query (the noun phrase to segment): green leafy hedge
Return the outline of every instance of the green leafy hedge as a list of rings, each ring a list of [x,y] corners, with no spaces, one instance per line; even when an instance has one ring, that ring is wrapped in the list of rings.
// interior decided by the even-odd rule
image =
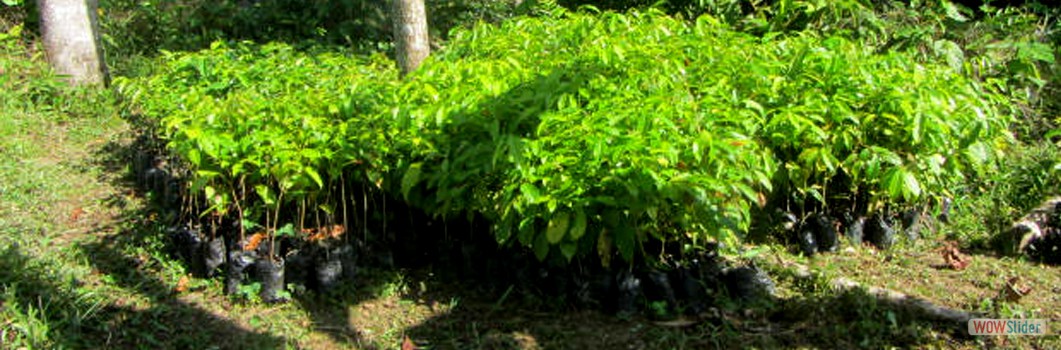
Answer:
[[[905,53],[879,54],[840,37],[821,38],[812,34],[761,38],[735,32],[709,16],[689,23],[652,12],[592,15],[569,13],[541,18],[521,18],[455,33],[449,45],[401,83],[387,63],[335,54],[298,52],[281,45],[216,47],[199,53],[165,56],[159,74],[123,84],[125,92],[156,122],[172,149],[195,170],[192,189],[205,195],[214,214],[230,215],[235,208],[247,221],[279,225],[265,213],[285,207],[330,209],[342,202],[333,185],[347,178],[375,185],[435,215],[479,214],[491,221],[498,243],[519,242],[543,259],[569,260],[578,255],[599,255],[606,266],[616,255],[629,262],[643,254],[647,242],[681,243],[693,249],[713,240],[733,249],[749,226],[751,208],[780,193],[825,201],[828,182],[842,171],[853,179],[845,191],[870,196],[879,204],[914,202],[947,192],[947,187],[989,166],[1009,142],[1005,100],[942,64],[920,61]]]
[[[339,106],[344,104],[344,97],[361,84],[398,79],[391,69],[381,67],[382,58],[362,59],[331,52],[301,52],[281,44],[255,45],[244,43],[233,46],[216,43],[208,50],[187,54],[163,53],[157,75],[133,81],[119,79],[117,83],[129,101],[167,144],[169,150],[183,160],[191,172],[190,183],[191,199],[206,201],[196,204],[215,216],[240,215],[246,226],[264,225],[275,230],[280,207],[287,205],[306,205],[332,212],[341,198],[328,198],[344,172],[352,171],[352,164],[366,170],[382,165],[376,149],[368,149],[366,145],[379,144],[377,131],[386,126],[369,127],[367,119],[341,120]]]
[[[564,258],[595,251],[607,261],[615,249],[624,259],[632,259],[642,242],[652,239],[701,242],[709,237],[733,242],[747,226],[749,208],[769,186],[775,163],[769,151],[752,138],[754,124],[744,123],[739,102],[705,103],[696,92],[695,68],[679,54],[692,49],[692,34],[682,22],[660,15],[609,15],[602,17],[575,15],[563,20],[521,19],[498,27],[482,26],[454,37],[454,45],[428,63],[409,80],[410,91],[398,113],[412,134],[424,139],[425,147],[413,147],[416,160],[404,182],[406,190],[421,182],[428,195],[411,193],[410,201],[427,198],[427,206],[437,205],[439,211],[475,211],[494,221],[497,238],[504,243],[514,237],[544,259],[553,247]],[[718,30],[718,42],[743,40],[738,35]]]

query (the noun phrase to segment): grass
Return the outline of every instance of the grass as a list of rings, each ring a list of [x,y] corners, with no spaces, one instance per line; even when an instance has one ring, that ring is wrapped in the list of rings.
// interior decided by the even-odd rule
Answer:
[[[791,262],[799,262],[818,272],[821,285],[803,289],[806,293],[827,295],[834,293],[824,282],[839,277],[847,278],[865,286],[880,287],[925,299],[939,306],[968,311],[990,318],[1040,318],[1050,320],[1052,326],[1057,328],[1061,315],[1057,311],[1061,306],[1061,297],[1057,293],[1061,280],[1061,269],[1013,258],[972,253],[970,266],[960,271],[948,268],[939,249],[943,246],[939,240],[923,240],[906,244],[892,251],[883,252],[867,247],[851,248],[834,254],[820,255],[810,259],[789,253],[783,249],[774,249],[779,253],[764,261],[776,269]],[[895,316],[905,311],[892,308],[862,314],[868,305],[871,311],[874,300],[864,297],[862,302],[834,309],[825,319],[859,309],[860,317],[842,322],[856,321],[856,327],[865,330],[894,330],[883,334],[881,339],[867,339],[855,344],[860,347],[877,347],[893,345],[883,339],[904,336],[920,327],[927,327],[922,335],[927,342],[922,345],[950,348],[979,348],[985,346],[1007,345],[1022,348],[1055,348],[1061,345],[1057,335],[1041,337],[1012,337],[1008,339],[968,336],[963,325],[951,325],[927,322],[916,315]],[[1009,278],[1020,275],[1021,285],[1032,287],[1032,292],[1017,301],[1006,301],[999,296]],[[947,332],[948,327],[959,326],[960,330]],[[844,338],[840,333],[828,337]],[[835,331],[846,332],[850,330],[841,328]],[[777,270],[775,275],[785,275]],[[915,327],[900,331],[904,327]]]
[[[163,229],[148,204],[126,180],[133,133],[121,116],[111,92],[100,89],[72,89],[55,82],[31,44],[0,40],[0,186],[0,349],[119,348],[391,349],[407,339],[429,349],[530,349],[585,348],[669,349],[730,348],[978,348],[986,346],[1047,349],[1061,347],[1058,336],[993,338],[967,336],[959,326],[930,321],[910,312],[883,304],[861,291],[839,292],[828,287],[828,279],[843,276],[867,285],[888,288],[924,298],[943,306],[981,312],[992,317],[1049,318],[1055,331],[1061,328],[1061,268],[989,254],[985,243],[1000,224],[1018,215],[1027,200],[1013,199],[1016,194],[1042,197],[1051,187],[1037,176],[1056,161],[1058,152],[1044,144],[1027,149],[1012,160],[1013,176],[1024,176],[1022,181],[984,182],[982,191],[960,198],[955,223],[919,242],[905,243],[886,253],[863,247],[807,259],[774,245],[757,259],[778,281],[778,295],[751,308],[727,301],[691,326],[669,326],[639,316],[623,319],[593,311],[548,307],[554,302],[516,290],[494,293],[469,281],[444,280],[426,271],[364,270],[357,283],[328,293],[296,295],[291,303],[270,305],[223,295],[221,279],[190,278],[187,269],[166,252]],[[941,268],[942,259],[935,251],[944,239],[958,239],[973,261],[963,272]],[[1011,276],[1019,276],[1033,291],[1017,302],[996,301],[1001,286]],[[786,262],[799,262],[821,272],[812,282],[788,277]]]

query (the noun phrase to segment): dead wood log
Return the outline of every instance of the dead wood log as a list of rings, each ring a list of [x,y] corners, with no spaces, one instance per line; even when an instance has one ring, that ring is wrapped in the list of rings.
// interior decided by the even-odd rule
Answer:
[[[906,310],[935,321],[955,323],[955,326],[966,327],[968,320],[980,316],[963,310],[950,308],[934,304],[922,298],[875,286],[864,286],[852,280],[842,277],[838,277],[830,280],[829,284],[834,290],[842,292],[851,292],[860,291],[874,297],[879,301],[883,303],[899,309]],[[818,275],[805,266],[798,264],[792,263],[787,265],[795,278],[803,280],[812,280],[817,279]]]

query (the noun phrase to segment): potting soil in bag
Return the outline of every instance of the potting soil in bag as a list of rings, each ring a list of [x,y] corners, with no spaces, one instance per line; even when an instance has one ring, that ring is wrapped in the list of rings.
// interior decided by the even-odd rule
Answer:
[[[647,283],[646,288],[644,288],[644,292],[649,301],[666,301],[670,307],[676,306],[677,302],[676,294],[672,285],[672,281],[666,272],[654,269],[647,272],[645,279]]]
[[[313,271],[313,262],[306,250],[299,249],[288,252],[284,259],[285,263],[285,282],[291,284],[296,285],[295,290],[306,287],[310,282],[309,280],[310,272]]]
[[[200,253],[202,241],[198,231],[184,226],[169,229],[169,233],[170,239],[175,248],[177,255],[189,265],[193,265]]]
[[[672,279],[679,287],[674,291],[677,293],[676,298],[680,299],[689,314],[698,315],[706,310],[707,302],[707,294],[706,287],[697,275],[699,267],[697,262],[693,262],[690,267],[682,266],[674,270]]]
[[[823,215],[815,215],[814,224],[815,239],[818,246],[818,252],[835,252],[839,244],[836,228],[833,224],[833,220],[829,216]]]
[[[284,280],[284,263],[283,259],[275,259],[264,258],[258,260],[255,264],[255,268],[262,283],[262,287],[259,294],[263,302],[270,303],[281,302],[286,301],[285,285]]]
[[[859,217],[850,221],[846,229],[845,235],[848,241],[851,245],[858,246],[862,244],[864,233],[864,229],[866,221],[866,217]]]
[[[332,250],[332,255],[337,256],[342,266],[342,278],[352,282],[356,276],[357,271],[356,260],[357,256],[354,247],[350,244],[345,244]]]
[[[808,228],[802,228],[798,237],[800,249],[803,254],[808,257],[813,256],[818,250],[818,246],[815,240],[815,236],[813,231]]]
[[[921,212],[915,209],[911,209],[903,212],[902,214],[901,221],[903,230],[909,240],[914,241],[920,238],[921,222]]]
[[[896,241],[895,232],[888,220],[882,214],[876,214],[866,224],[864,231],[866,241],[882,249],[889,249]]]
[[[731,297],[739,300],[748,301],[768,297],[774,293],[775,289],[775,285],[771,278],[764,272],[756,267],[748,266],[743,266],[726,270],[724,274],[724,278]]]
[[[617,275],[618,294],[616,297],[616,310],[618,315],[625,316],[633,315],[639,311],[638,304],[642,296],[641,281],[633,274],[624,270]]]
[[[225,245],[223,240],[219,238],[214,238],[216,239],[209,240],[203,245],[204,249],[203,254],[203,264],[205,268],[204,275],[208,277],[212,277],[216,275],[217,270],[225,263]]]
[[[315,267],[316,286],[322,291],[331,289],[337,284],[342,275],[343,271],[342,262],[337,255],[331,254],[327,250],[323,250],[321,255],[317,256]]]
[[[244,273],[246,269],[254,264],[256,260],[256,256],[251,252],[247,252],[240,250],[234,250],[229,253],[227,267],[228,265],[225,284],[225,294],[234,294],[239,292],[239,288],[242,283]]]

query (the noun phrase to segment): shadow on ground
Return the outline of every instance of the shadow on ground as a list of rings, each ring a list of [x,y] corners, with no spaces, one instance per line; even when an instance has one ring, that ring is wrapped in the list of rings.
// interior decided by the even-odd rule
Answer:
[[[216,315],[180,300],[175,291],[164,283],[138,269],[146,262],[126,255],[114,247],[117,237],[111,236],[99,242],[87,244],[81,247],[90,257],[94,268],[119,287],[134,291],[149,300],[151,307],[145,310],[107,306],[103,311],[110,339],[102,345],[124,348],[140,347],[169,348],[201,348],[206,347],[229,348],[284,349],[290,342],[278,336],[249,330],[228,320],[222,315]]]
[[[138,291],[151,300],[150,306],[124,305],[121,301],[109,302],[105,297],[80,289],[83,282],[58,280],[46,267],[36,263],[13,246],[0,252],[0,278],[8,294],[6,303],[15,302],[23,311],[33,307],[44,312],[37,317],[48,327],[48,338],[58,343],[53,345],[63,348],[201,348],[212,345],[221,348],[283,349],[287,340],[271,335],[249,331],[222,318],[181,302],[171,295],[161,283],[136,271],[137,262],[107,248],[107,242],[85,246],[100,273],[110,277],[121,287]]]
[[[416,343],[434,349],[690,349],[717,348],[872,348],[893,347],[906,348],[975,346],[965,334],[965,325],[930,321],[903,308],[885,304],[863,291],[837,293],[816,291],[809,286],[784,286],[780,288],[796,288],[794,296],[742,304],[725,301],[710,312],[700,316],[652,320],[642,316],[623,318],[595,311],[545,306],[539,296],[509,296],[508,301],[500,305],[498,295],[461,292],[460,281],[435,286],[439,291],[429,296],[408,294],[402,298],[410,304],[431,305],[435,300],[460,299],[456,307],[405,328],[403,333]]]

